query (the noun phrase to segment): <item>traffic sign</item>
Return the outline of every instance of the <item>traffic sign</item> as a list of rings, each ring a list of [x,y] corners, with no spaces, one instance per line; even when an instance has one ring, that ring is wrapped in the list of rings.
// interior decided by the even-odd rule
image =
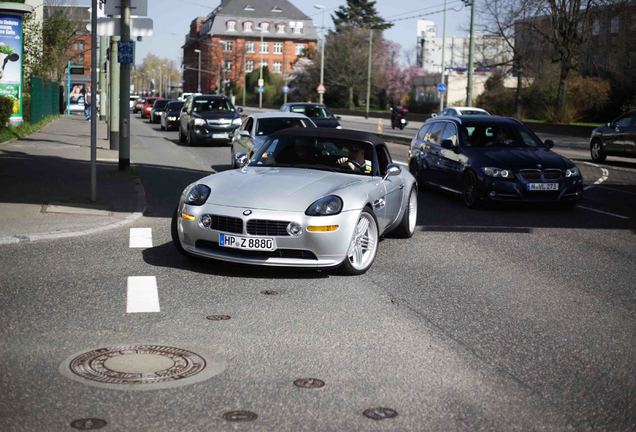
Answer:
[[[326,90],[325,86],[321,83],[317,88],[317,92],[320,94],[324,94]]]
[[[284,93],[288,93],[289,91],[289,87],[285,85],[282,89],[283,94]]]
[[[121,20],[118,18],[98,18],[97,25],[97,34],[100,36],[121,36],[120,25]],[[153,20],[149,18],[131,18],[131,37],[136,37],[140,36],[145,37],[153,36]]]
[[[264,92],[264,88],[261,86],[259,86],[258,89],[258,93],[262,93]]]
[[[148,0],[130,0],[130,4],[131,16],[148,16]],[[113,16],[117,15],[121,15],[121,0],[106,0],[104,14]]]
[[[118,63],[123,64],[134,64],[134,41],[128,40],[118,41]]]
[[[439,93],[443,93],[447,91],[447,87],[446,84],[442,83],[439,83],[437,86],[437,90]]]
[[[264,79],[259,79],[258,81],[258,85],[259,87],[263,87],[264,85]]]

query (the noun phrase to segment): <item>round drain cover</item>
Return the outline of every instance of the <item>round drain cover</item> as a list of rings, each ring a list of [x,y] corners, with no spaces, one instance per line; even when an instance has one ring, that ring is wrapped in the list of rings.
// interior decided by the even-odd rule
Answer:
[[[70,425],[72,428],[80,430],[93,430],[100,429],[106,426],[107,424],[106,420],[95,418],[85,418],[81,419],[78,419],[71,422]]]
[[[123,345],[100,348],[73,356],[66,364],[62,364],[60,370],[64,375],[91,385],[111,388],[142,389],[166,388],[204,380],[221,372],[225,369],[225,361],[213,356],[208,362],[203,356],[184,349],[159,345]]]
[[[371,419],[376,420],[380,420],[392,418],[396,417],[399,414],[394,410],[389,408],[380,407],[376,408],[371,408],[364,411],[363,415]]]
[[[257,414],[249,411],[240,410],[238,411],[230,411],[223,414],[223,418],[227,421],[234,422],[241,422],[252,421],[257,419]]]
[[[326,384],[322,380],[314,378],[301,378],[294,381],[294,385],[298,387],[305,388],[320,388],[324,386]]]

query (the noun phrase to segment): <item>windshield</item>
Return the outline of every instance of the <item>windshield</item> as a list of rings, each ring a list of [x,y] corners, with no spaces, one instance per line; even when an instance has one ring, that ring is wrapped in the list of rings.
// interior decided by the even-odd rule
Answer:
[[[503,123],[477,123],[465,122],[460,127],[460,142],[462,147],[543,147],[543,143],[529,130],[523,125]]]
[[[231,103],[228,100],[220,98],[212,98],[208,99],[202,98],[198,98],[193,101],[193,106],[192,110],[195,112],[234,112],[235,110]]]
[[[256,134],[258,136],[267,136],[272,134],[277,131],[289,128],[299,128],[314,127],[313,123],[306,119],[298,118],[266,118],[258,120]]]
[[[461,115],[467,116],[474,115],[487,115],[489,114],[485,111],[477,110],[470,110],[462,109],[461,111]]]
[[[315,119],[329,119],[333,117],[331,113],[325,107],[314,105],[307,106],[303,105],[299,105],[295,106],[291,106],[290,111],[303,114],[310,118]]]
[[[185,102],[169,102],[166,108],[167,111],[179,111],[183,107],[184,103]]]
[[[168,104],[169,100],[158,100],[154,103],[153,107],[156,108],[163,108]]]
[[[374,157],[374,148],[370,143],[341,139],[286,135],[268,139],[255,154],[250,161],[249,166],[286,167],[306,168],[372,176],[377,170],[377,163]]]

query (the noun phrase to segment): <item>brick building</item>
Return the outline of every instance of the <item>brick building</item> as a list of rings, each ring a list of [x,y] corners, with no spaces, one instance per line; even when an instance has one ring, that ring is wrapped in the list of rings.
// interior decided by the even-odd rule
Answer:
[[[49,5],[45,5],[43,11],[44,18],[45,20],[54,14],[60,12],[68,17],[71,21],[77,25],[76,34],[73,38],[68,49],[68,56],[73,66],[81,66],[81,68],[73,68],[71,71],[72,81],[76,82],[85,83],[90,82],[92,53],[91,52],[91,36],[86,27],[90,24],[90,12],[88,7],[59,5],[53,6]],[[66,82],[66,71],[64,71],[64,82]]]
[[[223,0],[207,17],[199,17],[193,20],[183,48],[183,70],[184,92],[197,92],[199,72],[199,55],[200,63],[201,91],[205,93],[212,92],[219,92],[223,84],[231,82],[240,87],[244,85],[245,74],[258,69],[261,63],[268,68],[270,72],[285,75],[291,72],[292,65],[305,48],[315,49],[317,42],[317,33],[311,19],[286,0]]]

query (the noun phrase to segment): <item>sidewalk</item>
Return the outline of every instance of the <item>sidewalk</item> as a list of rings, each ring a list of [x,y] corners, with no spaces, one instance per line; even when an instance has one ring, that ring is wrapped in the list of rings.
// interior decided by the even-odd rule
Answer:
[[[118,152],[109,150],[105,124],[98,121],[97,146],[97,202],[90,202],[91,185],[90,180],[90,122],[85,120],[82,114],[69,117],[63,117],[47,125],[39,132],[25,139],[0,144],[0,176],[2,187],[0,191],[0,245],[4,244],[78,236],[97,233],[129,223],[142,215],[145,205],[145,196],[140,180],[131,174],[118,172]]]

